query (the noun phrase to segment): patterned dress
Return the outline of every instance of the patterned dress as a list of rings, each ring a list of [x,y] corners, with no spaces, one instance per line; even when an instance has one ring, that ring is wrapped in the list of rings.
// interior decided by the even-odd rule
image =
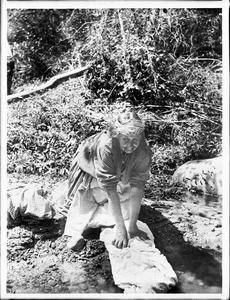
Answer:
[[[130,154],[122,153],[117,138],[111,138],[107,132],[103,131],[86,139],[79,147],[71,167],[69,176],[68,197],[71,201],[64,234],[71,236],[82,234],[84,230],[89,227],[108,226],[114,225],[114,221],[109,212],[107,194],[110,191],[117,191],[120,199],[123,216],[125,220],[129,218],[129,200],[130,188],[133,186],[143,189],[147,180],[149,179],[149,173],[152,153],[143,135],[140,144],[137,149]]]

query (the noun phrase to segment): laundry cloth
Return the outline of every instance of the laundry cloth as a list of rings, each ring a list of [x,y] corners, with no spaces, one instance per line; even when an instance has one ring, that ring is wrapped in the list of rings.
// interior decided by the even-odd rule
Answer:
[[[42,219],[50,219],[54,216],[54,211],[50,202],[48,192],[46,188],[39,184],[26,184],[23,188],[19,188],[12,191],[8,193],[8,205],[7,210],[12,219],[16,219],[21,216],[27,216],[36,217]]]
[[[129,246],[125,248],[119,249],[112,245],[112,241],[114,237],[114,228],[107,228],[103,229],[100,235],[100,240],[104,242],[109,254],[112,272],[114,281],[117,286],[124,290],[124,293],[166,293],[171,287],[175,286],[178,281],[176,274],[164,255],[155,247],[154,238],[148,226],[144,223],[138,220],[137,225],[139,229],[146,232],[150,240],[141,240],[139,237],[135,237],[129,240]],[[125,221],[126,228],[129,221]]]

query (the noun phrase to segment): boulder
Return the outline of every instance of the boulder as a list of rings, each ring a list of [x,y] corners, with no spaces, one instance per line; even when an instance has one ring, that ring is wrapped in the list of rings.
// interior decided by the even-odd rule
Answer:
[[[173,184],[176,184],[184,187],[188,189],[189,191],[204,194],[210,194],[218,196],[222,196],[222,157],[217,157],[215,158],[189,161],[184,164],[177,169],[173,175],[172,180]]]

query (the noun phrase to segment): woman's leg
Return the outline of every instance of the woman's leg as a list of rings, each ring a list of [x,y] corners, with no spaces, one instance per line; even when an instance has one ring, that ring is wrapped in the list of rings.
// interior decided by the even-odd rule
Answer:
[[[68,213],[67,218],[64,234],[70,236],[78,236],[82,234],[83,232],[88,226],[89,221],[93,215],[98,206],[93,197],[92,196],[91,190],[88,189],[84,190],[79,189],[76,193],[73,200]]]

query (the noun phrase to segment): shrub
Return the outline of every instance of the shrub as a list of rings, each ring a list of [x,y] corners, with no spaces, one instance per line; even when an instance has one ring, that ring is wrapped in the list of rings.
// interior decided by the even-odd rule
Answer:
[[[106,106],[99,100],[95,101],[94,108],[90,105],[86,105],[85,97],[81,93],[81,86],[78,79],[73,79],[60,85],[56,88],[39,95],[32,96],[19,102],[14,103],[9,106],[8,121],[8,141],[7,145],[8,163],[8,173],[19,172],[30,174],[58,176],[65,177],[67,176],[70,164],[73,158],[79,143],[87,137],[101,131],[112,114],[123,110],[130,105],[123,103]],[[107,116],[106,123],[103,116]]]
[[[57,175],[66,175],[70,161],[80,141],[104,127],[104,116],[134,106],[146,121],[146,134],[154,153],[152,168],[153,173],[171,175],[176,168],[187,160],[213,157],[221,154],[221,133],[222,129],[221,118],[222,87],[221,56],[221,15],[219,9],[119,9],[121,10],[68,10],[64,13],[56,10],[50,12],[50,16],[57,16],[53,25],[60,29],[53,49],[65,38],[66,47],[47,57],[49,64],[55,72],[73,66],[76,52],[80,51],[86,61],[92,62],[86,77],[84,93],[77,80],[72,80],[40,96],[36,95],[16,104],[10,106],[8,138],[8,172],[18,171],[43,174],[48,172]],[[28,45],[33,45],[37,56],[41,55],[34,40],[26,40],[22,34],[28,11],[18,11],[18,16],[22,15],[17,38],[21,39],[18,45],[21,58],[29,57]],[[42,27],[38,29],[38,40],[44,52],[51,44],[47,37],[42,40],[42,35],[46,29]],[[61,18],[62,29],[55,22]],[[30,23],[28,31],[33,29]],[[56,60],[56,54],[61,56]]]
[[[91,28],[87,44],[83,47],[82,52],[85,56],[90,57],[93,63],[88,72],[88,87],[94,97],[106,98],[109,103],[120,100],[128,102],[136,106],[141,104],[146,105],[161,106],[162,110],[171,103],[180,106],[185,100],[183,92],[190,83],[194,86],[200,82],[193,74],[194,70],[200,69],[202,74],[203,67],[214,64],[219,66],[221,55],[221,16],[219,10],[214,10],[162,9],[124,9],[106,11],[103,18]]]
[[[55,89],[47,92],[40,96],[37,95],[11,105],[8,124],[8,145],[7,149],[8,157],[8,171],[11,172],[17,171],[27,173],[35,173],[40,174],[51,173],[51,175],[66,175],[68,171],[70,161],[73,157],[79,142],[87,136],[97,131],[96,124],[86,117],[82,107],[83,99],[81,95],[75,91],[79,91],[79,84],[77,80],[71,80]]]

